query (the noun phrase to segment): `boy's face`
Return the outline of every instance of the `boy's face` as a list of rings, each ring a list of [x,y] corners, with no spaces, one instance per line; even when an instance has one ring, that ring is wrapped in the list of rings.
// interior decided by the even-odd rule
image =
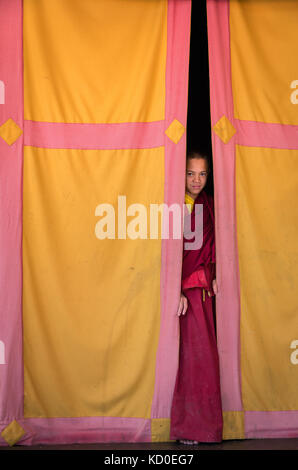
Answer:
[[[194,158],[187,160],[186,177],[186,193],[194,199],[196,198],[206,185],[208,173],[208,169],[206,160],[201,158],[200,159]]]

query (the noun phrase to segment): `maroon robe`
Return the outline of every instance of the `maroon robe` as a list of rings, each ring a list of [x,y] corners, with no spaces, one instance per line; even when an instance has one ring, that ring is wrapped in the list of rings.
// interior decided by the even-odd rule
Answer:
[[[195,200],[195,204],[203,204],[203,243],[201,248],[196,250],[183,250],[182,291],[188,300],[188,308],[186,314],[180,316],[180,339],[179,364],[172,405],[170,439],[187,439],[202,442],[220,442],[222,438],[222,412],[220,390],[219,365],[214,320],[214,296],[212,288],[212,280],[214,279],[215,245],[213,203],[212,199],[203,190]],[[195,206],[191,215],[191,227],[194,232]],[[184,239],[184,243],[191,241]]]

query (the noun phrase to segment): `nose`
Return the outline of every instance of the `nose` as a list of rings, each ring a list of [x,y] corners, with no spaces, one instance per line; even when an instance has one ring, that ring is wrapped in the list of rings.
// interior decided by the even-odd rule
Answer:
[[[195,175],[195,182],[200,182],[200,174],[199,173]]]

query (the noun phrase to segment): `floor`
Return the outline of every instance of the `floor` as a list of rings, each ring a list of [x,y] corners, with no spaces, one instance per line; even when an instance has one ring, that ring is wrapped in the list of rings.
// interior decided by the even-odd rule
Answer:
[[[36,450],[40,451],[44,450],[48,451],[75,450],[96,450],[105,451],[107,455],[112,451],[119,451],[122,455],[122,451],[144,451],[148,452],[169,451],[169,455],[175,453],[179,454],[190,451],[208,451],[208,455],[212,451],[248,451],[252,450],[255,451],[260,450],[289,451],[298,450],[298,438],[289,438],[287,439],[268,439],[246,440],[238,440],[224,441],[219,444],[201,444],[194,446],[187,446],[172,442],[166,443],[112,443],[57,445],[20,446],[16,445],[12,447],[0,447],[0,450]]]

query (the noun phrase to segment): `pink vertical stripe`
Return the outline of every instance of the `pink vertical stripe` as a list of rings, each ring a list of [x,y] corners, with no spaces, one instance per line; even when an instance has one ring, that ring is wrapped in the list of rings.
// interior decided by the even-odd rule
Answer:
[[[21,306],[22,284],[22,268],[21,261],[22,239],[22,161],[23,135],[17,141],[10,146],[0,137],[0,282],[0,340],[4,344],[5,356],[5,364],[0,364],[0,422],[8,422],[23,416],[22,346],[22,311]],[[22,0],[0,0],[0,79],[4,84],[5,97],[4,104],[0,104],[0,126],[11,117],[23,130],[22,56]]]
[[[218,345],[220,359],[221,381],[223,410],[242,410],[241,389],[240,354],[240,304],[239,281],[236,216],[235,211],[235,136],[225,145],[213,131],[212,140],[214,165],[216,236],[217,275],[219,290],[216,300],[217,310],[217,323]],[[234,125],[233,108],[233,101],[231,83],[231,71],[229,25],[229,0],[207,0],[208,35],[209,43],[211,117],[212,127],[224,114]]]
[[[180,296],[181,282],[182,240],[170,240],[162,240],[161,294],[161,316],[160,335],[156,363],[156,369],[155,388],[151,413],[151,418],[169,418],[173,391],[175,382],[178,364],[179,336],[179,322],[176,313]],[[175,0],[168,0],[167,48],[166,83],[165,131],[174,118],[178,120],[186,127],[187,117],[188,77],[191,6],[190,0],[179,1]],[[165,170],[164,203],[169,205],[176,203],[182,205],[184,201],[185,183],[184,177],[185,173],[186,131],[180,141],[176,145],[165,134]]]

